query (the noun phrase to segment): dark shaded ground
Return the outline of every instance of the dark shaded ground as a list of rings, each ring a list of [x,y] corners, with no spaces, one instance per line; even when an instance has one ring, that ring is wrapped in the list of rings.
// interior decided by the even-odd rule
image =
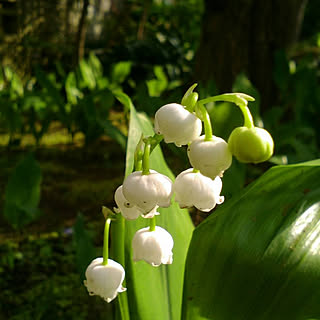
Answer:
[[[75,218],[80,211],[89,220],[93,220],[101,215],[101,205],[110,206],[114,205],[113,200],[113,194],[117,186],[121,184],[123,179],[125,154],[117,144],[111,141],[100,140],[100,141],[86,149],[77,147],[70,145],[64,145],[47,148],[28,149],[24,150],[18,149],[9,151],[3,148],[0,161],[1,168],[0,177],[1,211],[3,207],[4,192],[7,181],[11,171],[20,159],[21,159],[29,152],[34,152],[35,157],[40,164],[42,172],[41,196],[40,209],[42,213],[41,217],[36,221],[25,228],[24,232],[48,232],[57,230],[57,228],[66,228],[72,226]],[[2,215],[0,215],[0,238],[15,236],[14,230],[7,224]]]
[[[122,182],[124,171],[124,165],[125,153],[115,142],[103,138],[99,142],[86,148],[80,148],[74,145],[56,145],[49,147],[41,147],[33,150],[29,148],[25,149],[20,148],[9,150],[3,147],[0,151],[0,210],[3,210],[4,191],[9,175],[19,160],[32,151],[40,164],[42,172],[42,181],[40,209],[42,213],[39,219],[27,226],[21,231],[14,230],[0,214],[0,319],[17,319],[21,320],[48,319],[112,319],[113,304],[108,304],[98,297],[90,297],[82,283],[76,261],[76,249],[74,243],[72,227],[79,212],[83,214],[86,228],[91,236],[97,249],[97,256],[102,245],[103,219],[101,213],[101,206],[105,205],[111,208],[114,206],[113,195],[115,190]]]

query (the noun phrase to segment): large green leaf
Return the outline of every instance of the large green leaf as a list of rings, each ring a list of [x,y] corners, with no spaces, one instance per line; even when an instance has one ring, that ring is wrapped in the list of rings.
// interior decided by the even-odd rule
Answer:
[[[179,209],[177,205],[173,204],[170,208],[160,210],[161,214],[157,219],[157,224],[170,232],[174,239],[173,260],[173,265],[162,265],[159,267],[154,267],[142,261],[135,263],[132,262],[131,251],[131,241],[136,231],[148,225],[148,220],[141,218],[134,221],[126,221],[125,225],[126,229],[125,235],[126,261],[125,267],[126,271],[127,290],[130,314],[130,319],[145,320],[172,320],[180,319],[184,267],[187,250],[191,237],[193,226],[187,211]],[[143,132],[144,135],[154,135],[153,129],[149,119],[143,114],[136,112],[129,98],[123,94],[117,92],[116,97],[130,109],[130,121],[127,147],[126,176],[132,171],[133,167],[134,150]],[[167,166],[162,154],[160,147],[158,145],[152,153],[150,159],[151,168],[174,179],[173,174]]]
[[[246,320],[297,320],[320,319],[320,168],[320,160],[296,165],[273,167],[254,183],[246,188],[240,195],[234,197],[223,205],[204,222],[195,229],[188,254],[186,266],[183,308],[183,319]]]

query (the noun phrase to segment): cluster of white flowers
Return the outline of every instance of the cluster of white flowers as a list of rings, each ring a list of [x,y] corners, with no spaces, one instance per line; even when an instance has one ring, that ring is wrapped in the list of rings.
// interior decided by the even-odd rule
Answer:
[[[153,170],[149,170],[148,159],[146,166],[140,158],[142,168],[130,174],[117,189],[114,196],[117,206],[114,210],[122,215],[125,219],[132,220],[142,217],[152,219],[149,227],[138,230],[135,234],[132,241],[132,257],[134,261],[143,260],[155,267],[164,264],[171,264],[173,260],[173,255],[172,251],[174,242],[172,237],[168,231],[156,225],[154,216],[159,215],[158,207],[170,207],[172,198],[175,193],[175,200],[181,208],[188,208],[193,206],[202,211],[207,212],[211,211],[216,205],[224,202],[224,197],[220,195],[222,188],[222,179],[224,171],[230,167],[232,162],[232,155],[242,155],[238,145],[233,137],[231,141],[234,149],[239,151],[231,153],[228,143],[221,138],[212,135],[211,123],[206,110],[202,109],[207,118],[201,120],[192,109],[176,103],[171,103],[161,107],[155,114],[155,135],[161,135],[166,143],[173,143],[178,147],[188,145],[187,154],[192,167],[180,173],[173,182],[166,176]],[[89,266],[86,273],[87,280],[86,285],[90,294],[95,294],[99,295],[109,302],[116,297],[117,293],[126,290],[121,286],[124,279],[124,271],[121,265],[109,259],[107,265],[102,265],[102,258],[97,258]],[[204,122],[205,134],[201,136],[202,130],[202,121]],[[257,134],[250,140],[255,144]],[[149,157],[145,150],[143,157]],[[263,157],[259,155],[253,159],[259,159]],[[261,155],[266,148],[261,148]]]

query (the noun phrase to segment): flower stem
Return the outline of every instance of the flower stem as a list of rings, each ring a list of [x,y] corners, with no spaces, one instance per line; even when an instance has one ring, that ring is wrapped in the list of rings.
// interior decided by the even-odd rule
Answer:
[[[149,168],[149,159],[151,146],[149,141],[146,141],[145,144],[144,152],[142,160],[142,174],[144,175],[148,175],[150,173]]]
[[[156,218],[154,215],[154,217],[150,219],[150,224],[149,231],[155,231],[156,225]]]
[[[211,141],[212,139],[212,129],[210,117],[207,111],[207,110],[202,103],[198,103],[198,106],[202,116],[202,120],[204,124],[205,138],[204,140],[207,141]]]
[[[109,232],[111,220],[110,218],[107,218],[105,222],[104,235],[103,252],[103,265],[107,265],[108,264],[108,260],[109,248],[108,249],[109,243]]]
[[[253,118],[249,109],[247,106],[241,106],[239,105],[240,108],[244,118],[244,126],[250,129],[251,128],[255,127],[254,126]]]
[[[250,111],[248,107],[247,108],[248,101],[254,101],[254,98],[245,94],[239,93],[226,93],[228,94],[224,94],[206,98],[206,99],[199,100],[198,103],[205,104],[211,102],[223,101],[228,102],[234,103],[240,108],[244,118],[244,126],[248,128],[253,128],[254,124],[252,116]]]

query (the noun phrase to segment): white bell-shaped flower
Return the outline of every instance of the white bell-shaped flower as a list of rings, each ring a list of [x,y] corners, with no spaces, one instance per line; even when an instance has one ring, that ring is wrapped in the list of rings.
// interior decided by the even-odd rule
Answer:
[[[194,206],[198,209],[202,211],[207,212],[211,210],[218,204],[223,203],[224,199],[220,194],[222,187],[222,182],[220,177],[218,176],[213,180],[210,178],[203,175],[199,172],[196,172],[191,168],[180,173],[177,177],[173,185],[173,190],[175,193],[175,199],[179,204],[180,208],[185,208]]]
[[[115,201],[118,207],[119,208],[114,208],[115,212],[120,213],[121,213],[124,218],[128,220],[133,220],[138,218],[142,213],[136,206],[134,206],[124,197],[122,189],[122,185],[117,188],[117,189],[114,196]]]
[[[117,204],[118,208],[114,208],[114,212],[121,213],[124,218],[128,220],[133,220],[137,219],[140,215],[145,218],[152,218],[156,215],[157,215],[161,214],[157,211],[158,207],[159,206],[156,206],[148,213],[144,215],[141,210],[137,207],[133,205],[124,197],[122,189],[124,189],[122,185],[117,188],[117,189],[114,196],[116,204]]]
[[[191,143],[188,149],[188,157],[191,164],[195,169],[199,170],[204,175],[209,177],[213,179],[217,176],[222,176],[224,171],[230,167],[232,162],[232,155],[229,149],[226,141],[220,137],[212,136],[212,140],[208,141],[205,141],[205,136],[203,135]]]
[[[136,261],[144,260],[145,261],[153,266],[158,266],[161,264],[171,264],[173,260],[173,255],[172,250],[174,242],[172,236],[164,229],[160,227],[156,226],[154,231],[150,231],[149,227],[138,230],[135,234],[133,238],[132,245],[133,260]]]
[[[117,294],[127,290],[122,285],[125,276],[125,272],[123,267],[118,263],[113,260],[109,259],[107,265],[102,264],[104,258],[100,257],[93,260],[87,268],[85,273],[86,279],[84,283],[90,295],[97,295],[101,297],[109,303],[115,298],[116,298]]]
[[[166,143],[175,143],[179,148],[181,145],[185,145],[197,138],[201,135],[202,127],[202,123],[200,119],[194,114],[185,109],[185,107],[179,104],[175,103],[171,103],[163,106],[156,112],[155,117],[155,132],[158,134],[162,134]]]
[[[168,177],[153,170],[150,170],[150,173],[146,175],[142,175],[142,171],[136,171],[132,173],[127,177],[123,183],[123,187],[122,189],[124,197],[128,200],[130,204],[136,206],[144,214],[150,213],[156,206],[163,207],[169,207],[171,203],[172,189],[172,181]]]

